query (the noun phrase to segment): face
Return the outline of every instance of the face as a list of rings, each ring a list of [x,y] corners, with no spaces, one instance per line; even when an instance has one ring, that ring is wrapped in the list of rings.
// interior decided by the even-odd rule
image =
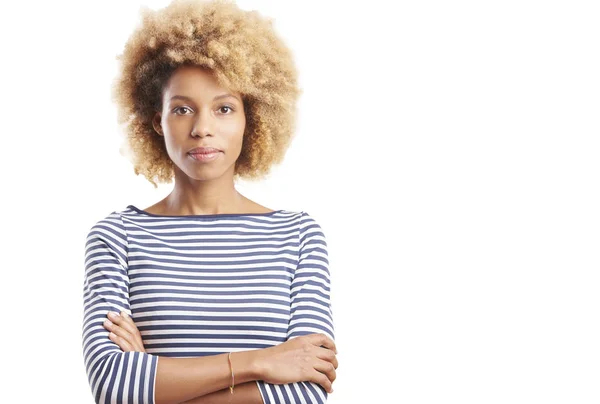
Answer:
[[[219,178],[225,175],[233,177],[235,163],[241,152],[244,131],[246,122],[241,94],[229,90],[221,86],[210,71],[199,67],[185,66],[177,69],[168,80],[163,91],[162,108],[154,117],[153,125],[158,134],[163,136],[168,154],[176,166],[176,175],[184,173],[191,179],[204,180]]]

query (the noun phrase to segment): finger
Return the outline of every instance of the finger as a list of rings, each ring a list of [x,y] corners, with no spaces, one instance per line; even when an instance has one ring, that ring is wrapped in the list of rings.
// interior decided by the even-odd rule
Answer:
[[[334,341],[326,335],[322,333],[316,333],[312,334],[309,334],[310,339],[313,344],[319,346],[323,346],[334,351],[337,355],[337,349]]]
[[[331,382],[335,381],[337,374],[336,376],[336,371],[332,363],[318,359],[317,359],[314,365],[313,364],[314,369],[315,369],[324,374],[325,374],[330,381]]]
[[[129,316],[123,311],[121,312],[122,322],[121,327],[125,328],[127,331],[141,340],[141,334],[139,331],[132,318]]]
[[[116,315],[116,313],[112,312],[108,315],[110,321],[116,324],[120,327],[124,329],[132,335],[139,336],[139,331],[129,316],[124,317],[123,314],[127,315],[123,310],[120,315]]]
[[[337,369],[338,367],[338,362],[336,354],[331,350],[326,348],[319,347],[316,354],[317,358],[327,361],[333,364],[334,368]]]
[[[115,334],[125,340],[133,347],[135,346],[135,337],[131,335],[131,333],[119,325],[118,325],[114,323],[110,322],[110,320],[106,320],[104,324],[106,328],[114,334]]]
[[[331,382],[328,377],[324,374],[318,371],[314,370],[311,375],[311,377],[310,381],[311,381],[320,385],[324,388],[326,392],[332,393],[333,391]]]
[[[140,335],[133,335],[127,330],[122,327],[125,320],[121,320],[121,326],[114,323],[107,319],[104,323],[105,328],[107,329],[128,342],[133,351],[145,352],[145,349],[143,345],[142,339]]]
[[[118,325],[114,323],[113,323],[109,320],[105,320],[104,325],[106,329],[107,329],[118,336],[125,339],[129,342],[131,342],[134,340],[131,337],[129,332]]]
[[[130,333],[134,337],[133,345],[136,351],[145,352],[142,336],[134,321],[132,317],[128,315],[125,311],[121,311],[119,316],[123,317],[123,321],[127,323],[127,328]]]
[[[118,345],[121,349],[121,350],[125,352],[134,351],[134,350],[130,343],[125,339],[117,335],[110,331],[109,335],[109,339]]]
[[[131,317],[125,311],[121,311],[120,313],[120,317],[126,321],[126,322],[135,326],[135,323]]]

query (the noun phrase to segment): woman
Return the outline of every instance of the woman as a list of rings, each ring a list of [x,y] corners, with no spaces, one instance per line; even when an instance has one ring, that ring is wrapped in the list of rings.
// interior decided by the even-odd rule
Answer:
[[[274,33],[271,22],[254,12],[241,11],[233,3],[176,0],[160,11],[144,10],[142,22],[126,44],[115,89],[120,121],[126,124],[128,142],[136,174],[143,174],[151,183],[175,181],[171,194],[145,210],[131,205],[100,220],[91,228],[86,241],[84,292],[83,352],[90,388],[97,403],[263,403],[325,402],[336,377],[337,362],[330,302],[330,284],[325,237],[320,226],[308,213],[269,209],[241,195],[234,187],[235,178],[260,178],[282,159],[293,133],[298,82],[290,53]]]

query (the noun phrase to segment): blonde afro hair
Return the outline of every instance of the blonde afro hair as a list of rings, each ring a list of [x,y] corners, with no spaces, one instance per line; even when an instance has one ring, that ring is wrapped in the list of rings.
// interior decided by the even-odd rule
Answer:
[[[164,86],[174,70],[183,65],[194,65],[210,68],[221,85],[242,94],[246,119],[246,125],[241,153],[235,164],[235,177],[257,179],[267,174],[273,165],[281,162],[293,136],[295,126],[296,102],[301,92],[297,85],[297,74],[290,51],[275,33],[271,19],[263,17],[255,11],[245,11],[238,8],[233,1],[174,0],[167,7],[155,11],[146,7],[140,8],[141,22],[125,45],[123,53],[116,58],[121,62],[119,74],[113,85],[113,98],[117,105],[118,121],[125,126],[125,141],[120,153],[129,152],[136,175],[142,174],[157,188],[157,182],[168,183],[173,180],[174,164],[168,155],[163,138],[156,133],[152,124],[153,115],[162,109],[162,96]]]

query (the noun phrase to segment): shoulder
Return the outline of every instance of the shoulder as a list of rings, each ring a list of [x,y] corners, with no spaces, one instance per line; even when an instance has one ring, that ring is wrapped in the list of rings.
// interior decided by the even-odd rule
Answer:
[[[103,215],[92,224],[88,231],[88,238],[93,237],[126,239],[126,231],[123,222],[122,215],[122,211],[113,211]]]
[[[128,237],[119,211],[113,211],[100,217],[89,229],[85,243],[85,250],[86,262],[92,263],[97,260],[116,259],[121,266],[126,266],[128,261],[129,249]]]
[[[305,211],[301,211],[297,213],[300,223],[300,228],[304,231],[310,230],[310,229],[322,231],[321,221],[315,216]]]
[[[306,248],[310,245],[318,245],[323,248],[327,248],[327,245],[325,233],[319,219],[306,211],[301,211],[297,213],[298,221],[298,232],[301,249]]]
[[[320,220],[315,216],[306,211],[302,210],[291,210],[282,209],[272,212],[274,217],[285,218],[292,220],[298,228],[300,232],[304,232],[313,229],[318,229],[322,231]]]

